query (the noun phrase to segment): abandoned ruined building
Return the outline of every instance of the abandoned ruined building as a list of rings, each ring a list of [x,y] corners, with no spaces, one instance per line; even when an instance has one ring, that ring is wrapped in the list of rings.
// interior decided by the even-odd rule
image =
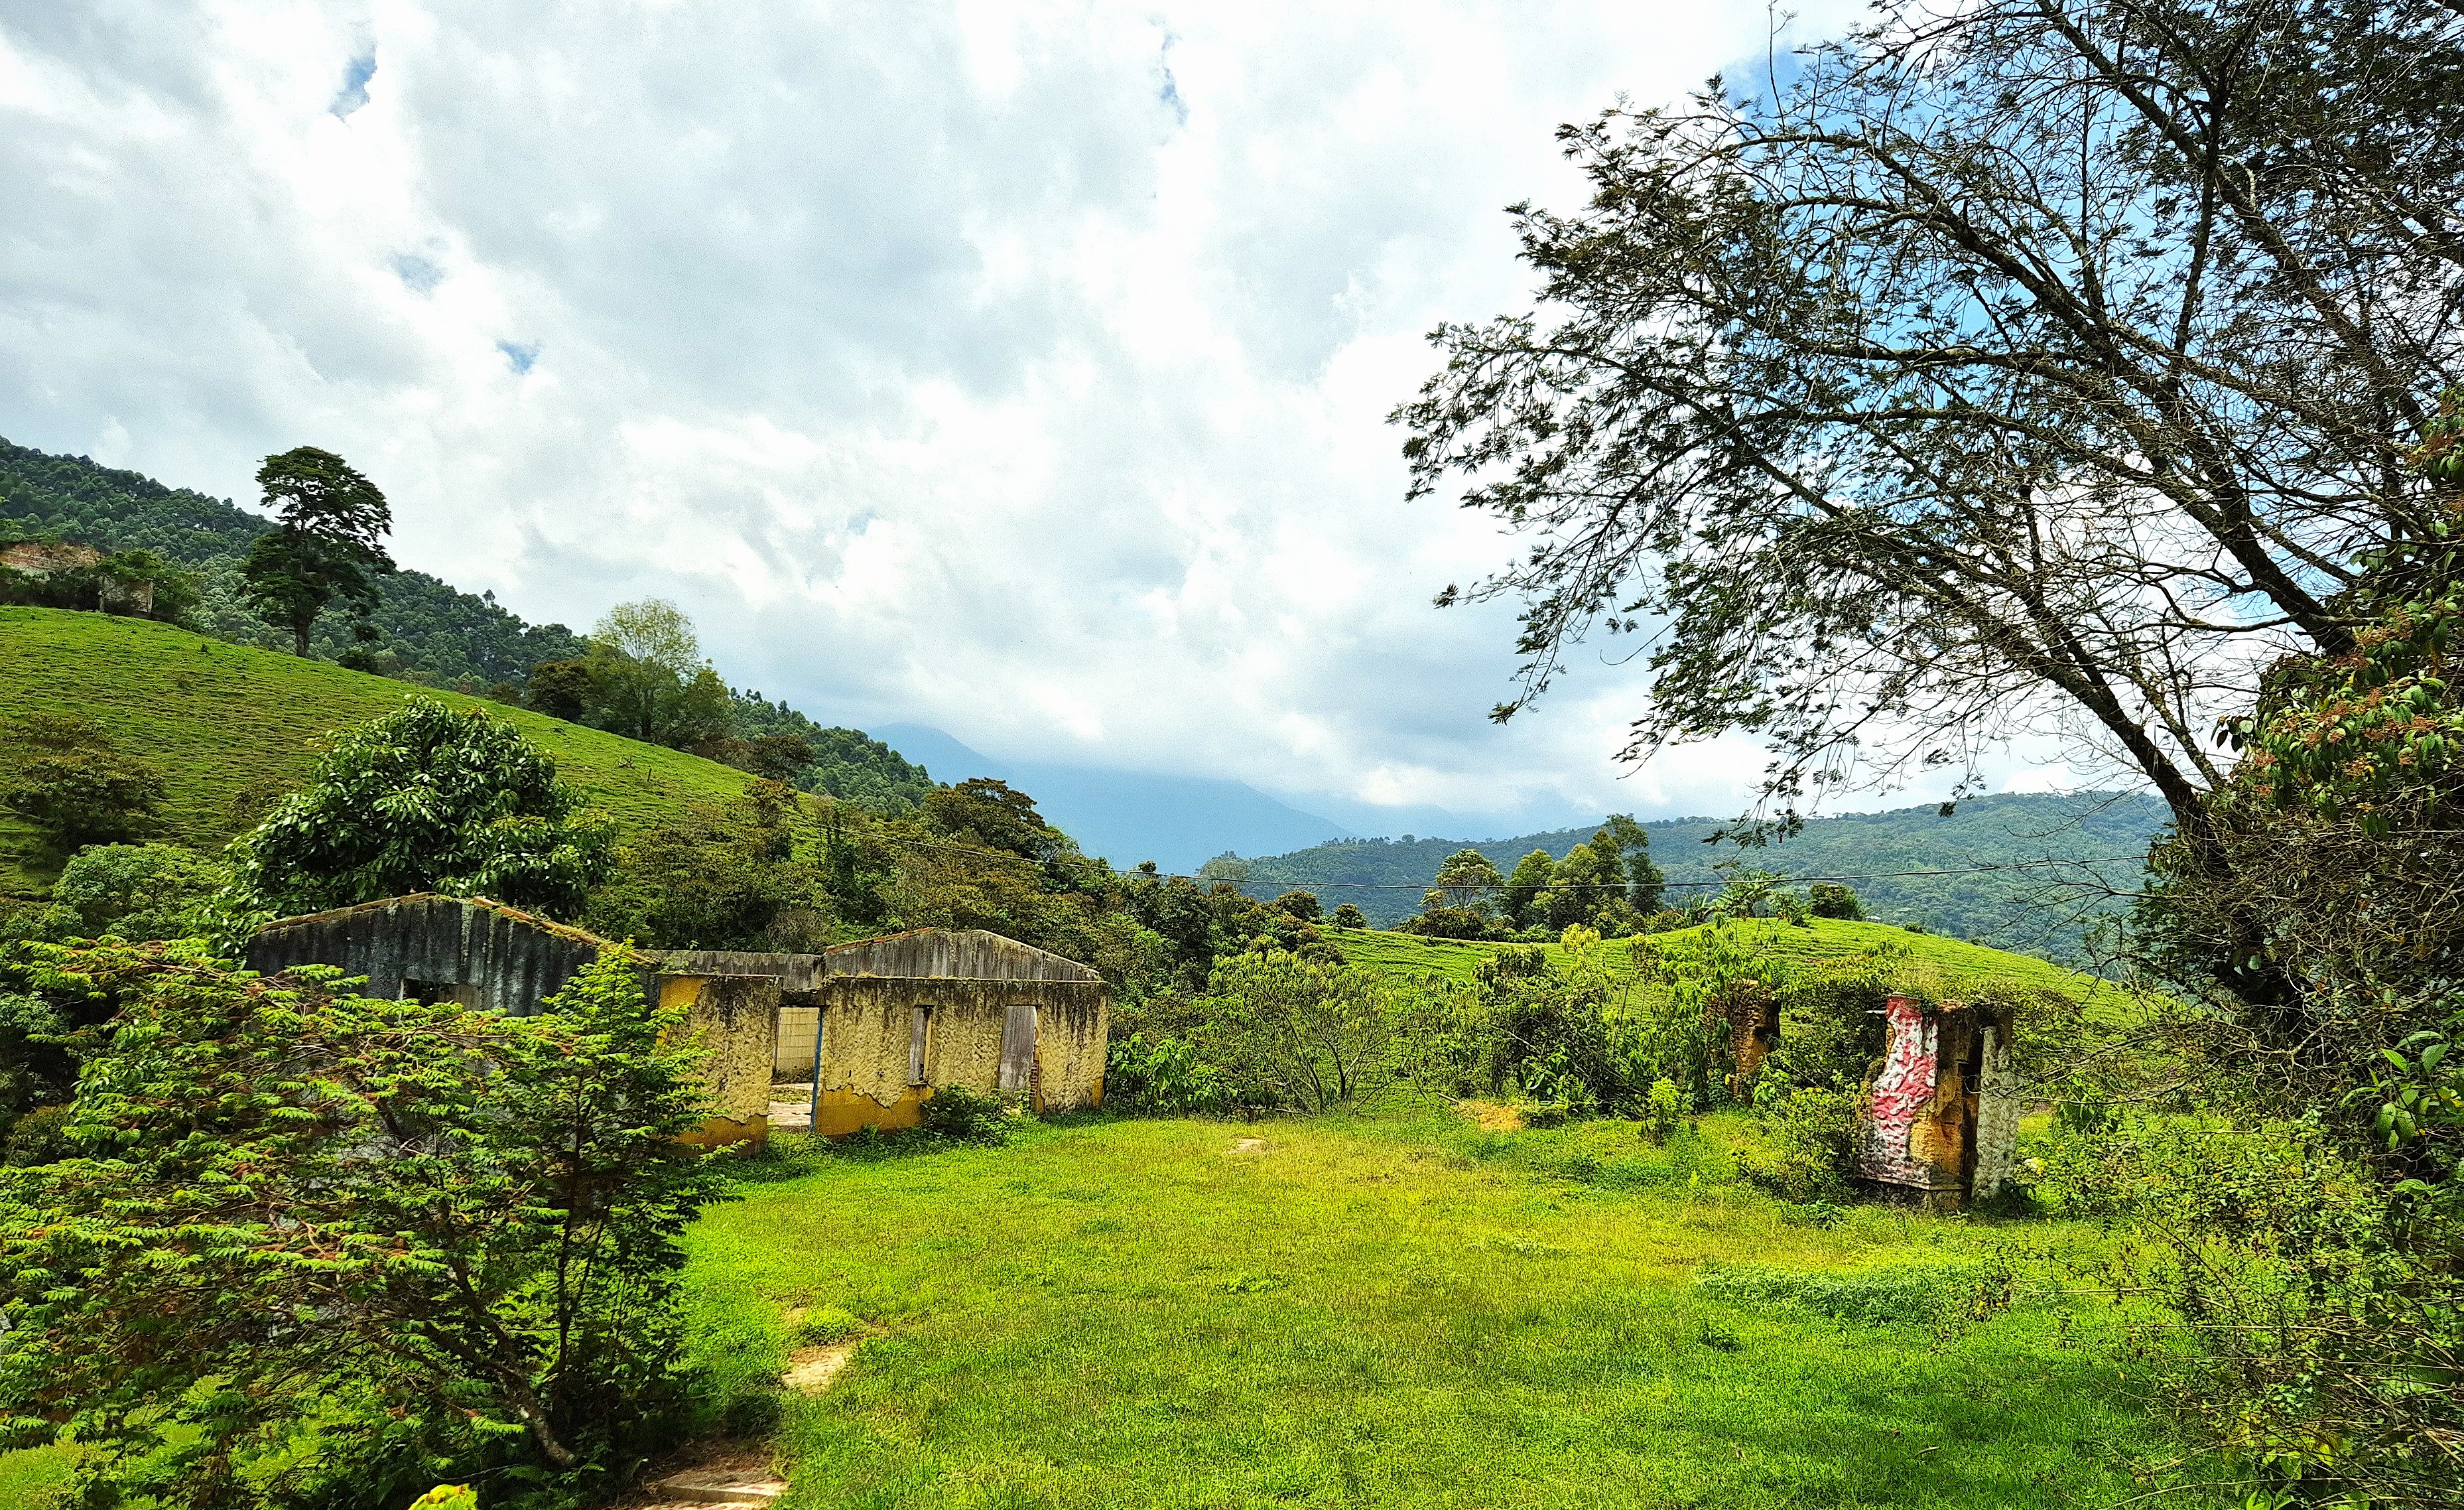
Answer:
[[[366,977],[369,995],[449,1001],[528,1016],[601,952],[627,953],[641,969],[646,998],[686,1010],[689,1028],[704,1039],[715,1118],[703,1139],[715,1143],[767,1136],[775,1103],[800,1127],[807,1115],[825,1135],[916,1125],[924,1102],[944,1086],[1019,1097],[1039,1113],[1099,1106],[1109,1027],[1109,990],[1094,969],[984,930],[918,930],[806,954],[632,949],[483,899],[421,894],[274,922],[258,932],[246,951],[248,966],[264,974],[313,963]],[[796,1093],[774,1103],[774,1081],[798,1082]]]
[[[111,612],[144,614],[153,611],[155,591],[154,582],[108,570],[108,559],[100,549],[81,543],[20,540],[0,542],[0,573],[44,583],[56,578],[73,585],[74,595],[81,600],[69,606],[93,608]]]
[[[1911,997],[1893,995],[1886,1001],[1886,1051],[1860,1105],[1854,1147],[1856,1172],[1867,1183],[1908,1195],[1931,1210],[1950,1210],[1995,1194],[2010,1176],[2020,1109],[2019,1081],[2012,1055],[2013,1021],[2008,1008],[1950,1003],[1932,1010]]]

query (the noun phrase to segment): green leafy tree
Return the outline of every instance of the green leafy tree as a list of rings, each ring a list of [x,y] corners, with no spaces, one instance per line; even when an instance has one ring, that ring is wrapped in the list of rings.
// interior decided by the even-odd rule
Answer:
[[[55,850],[69,851],[90,843],[141,837],[154,831],[165,793],[162,778],[144,762],[118,751],[102,729],[91,721],[63,714],[29,713],[0,729],[0,804],[31,824]]]
[[[1334,926],[1345,928],[1358,929],[1367,927],[1367,920],[1359,907],[1349,901],[1336,906],[1331,920]]]
[[[532,668],[525,678],[523,700],[533,710],[570,722],[584,722],[589,711],[593,686],[590,665],[583,659],[545,661]]]
[[[1615,844],[1596,840],[1576,846],[1556,866],[1550,890],[1546,894],[1547,922],[1554,928],[1590,924],[1608,901],[1623,894],[1625,879]]]
[[[267,457],[256,476],[267,506],[276,515],[281,527],[257,539],[240,566],[241,595],[265,621],[293,632],[296,654],[305,658],[310,654],[310,634],[322,611],[337,599],[352,602],[363,616],[379,600],[373,578],[395,569],[382,544],[390,527],[390,509],[381,490],[340,456],[310,446]]]
[[[74,912],[85,937],[112,936],[136,941],[203,937],[213,927],[211,900],[231,879],[231,868],[209,856],[174,844],[104,844],[86,847],[69,860],[54,889],[54,902]]]
[[[594,626],[589,658],[590,703],[595,722],[611,730],[649,743],[683,748],[729,734],[731,727],[729,690],[703,657],[693,623],[674,604],[659,599],[648,599],[614,607]]]
[[[1495,894],[1505,885],[1505,879],[1488,857],[1476,849],[1464,848],[1453,853],[1440,867],[1434,883],[1423,897],[1424,912],[1447,908],[1485,913]]]
[[[936,788],[924,800],[926,822],[953,839],[1039,861],[1054,857],[1067,840],[1043,819],[1032,797],[997,779],[975,778]]]
[[[727,805],[697,805],[685,819],[636,833],[616,846],[612,877],[592,894],[583,923],[604,937],[631,940],[652,947],[805,951],[828,944],[831,934],[830,901],[822,869],[796,857],[795,797],[789,788],[765,781]]]
[[[1518,861],[1502,889],[1501,908],[1517,928],[1528,927],[1547,918],[1540,899],[1550,889],[1555,878],[1556,861],[1544,850],[1534,849]]]
[[[1617,847],[1627,884],[1626,901],[1637,913],[1646,917],[1661,909],[1665,888],[1663,876],[1651,857],[1648,833],[1628,814],[1612,814],[1591,842],[1597,846],[1604,838]]]
[[[328,971],[259,980],[189,953],[110,949],[52,955],[57,968],[105,981],[127,996],[109,1044],[82,1071],[67,1136],[84,1155],[0,1174],[0,1200],[22,1217],[0,1226],[0,1297],[11,1327],[0,1359],[0,1427],[15,1444],[75,1439],[90,1503],[130,1494],[188,1510],[295,1502],[404,1503],[439,1478],[487,1473],[577,1491],[605,1489],[676,1399],[680,1231],[717,1189],[715,1172],[677,1139],[708,1114],[680,1014],[646,1006],[631,961],[605,956],[531,1019],[333,993]]]
[[[243,913],[303,913],[419,891],[483,896],[567,919],[578,916],[607,847],[604,828],[581,811],[581,797],[557,778],[554,760],[512,727],[476,709],[461,710],[415,697],[385,715],[337,736],[304,789],[282,799],[260,824],[230,846],[234,880],[229,900]]]
[[[1321,901],[1315,893],[1305,889],[1294,889],[1277,896],[1272,906],[1303,923],[1315,923],[1323,914]]]
[[[1372,1101],[1393,1085],[1398,1063],[1395,988],[1380,977],[1272,950],[1230,956],[1215,966],[1199,1007],[1198,1045],[1205,1061],[1219,1069],[1233,1096],[1256,1106],[1288,1106],[1311,1113]]]
[[[1862,919],[1861,903],[1855,890],[1844,883],[1816,881],[1809,886],[1810,911],[1814,917],[1837,920],[1854,921]]]

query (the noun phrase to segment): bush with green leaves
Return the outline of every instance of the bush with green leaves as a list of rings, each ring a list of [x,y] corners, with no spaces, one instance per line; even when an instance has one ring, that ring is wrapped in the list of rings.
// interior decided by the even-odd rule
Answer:
[[[98,938],[107,935],[134,941],[202,937],[212,924],[212,899],[231,878],[231,869],[210,856],[179,846],[164,844],[131,845],[89,845],[70,859],[54,890],[54,901],[74,913],[81,936]]]
[[[558,778],[554,760],[512,726],[478,711],[414,697],[387,714],[335,736],[305,788],[282,799],[254,830],[233,841],[228,852],[235,876],[226,900],[241,917],[300,914],[419,891],[481,896],[569,920],[579,915],[607,846],[605,828],[582,811],[582,798]]]
[[[1817,881],[1809,886],[1810,911],[1814,917],[1833,920],[1855,921],[1862,919],[1861,904],[1854,889],[1844,883]]]
[[[998,1096],[976,1092],[963,1085],[937,1086],[920,1107],[920,1127],[928,1134],[949,1142],[998,1147],[1007,1142],[1014,1128],[1013,1104]]]
[[[161,776],[143,761],[118,750],[100,726],[87,720],[64,714],[28,713],[0,729],[0,805],[29,822],[55,852],[71,852],[86,844],[142,837],[154,832],[165,790]]]
[[[1202,1060],[1194,1046],[1178,1038],[1135,1033],[1111,1038],[1108,1046],[1104,1092],[1108,1108],[1171,1115],[1205,1114],[1226,1110],[1233,1101],[1219,1071]]]
[[[806,951],[831,943],[833,917],[825,869],[797,855],[796,801],[793,791],[775,782],[755,782],[739,796],[723,804],[697,804],[682,818],[635,833],[615,846],[613,876],[592,895],[581,921],[599,935],[656,947]]]
[[[0,1440],[11,1447],[75,1440],[85,1504],[134,1495],[181,1509],[402,1503],[439,1479],[490,1476],[495,1506],[563,1504],[615,1487],[654,1450],[684,1394],[678,1361],[680,1233],[721,1177],[677,1139],[708,1115],[681,1012],[648,1010],[631,962],[604,956],[530,1019],[346,994],[326,968],[264,978],[233,971],[187,945],[64,949],[33,944],[55,973],[83,975],[124,998],[107,1044],[86,1057],[65,1133],[77,1156],[0,1172],[0,1294],[9,1341],[0,1350]]]

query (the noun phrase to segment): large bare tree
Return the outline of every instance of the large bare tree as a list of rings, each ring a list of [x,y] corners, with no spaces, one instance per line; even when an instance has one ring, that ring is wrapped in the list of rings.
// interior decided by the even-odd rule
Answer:
[[[2464,292],[2464,16],[2451,0],[1987,0],[1933,12],[1909,6],[1742,94],[1718,80],[1682,108],[1612,112],[1559,133],[1593,191],[1573,213],[1514,206],[1525,256],[1543,278],[1531,309],[1436,332],[1446,366],[1398,411],[1417,494],[1451,489],[1528,539],[1522,558],[1456,598],[1521,599],[1523,684],[1502,719],[1545,690],[1570,647],[1596,630],[1647,635],[1652,688],[1627,754],[1744,730],[1772,749],[1766,792],[1783,817],[1824,783],[1893,780],[1912,762],[1968,767],[1994,741],[2051,727],[2152,782],[2195,847],[2219,768],[2213,720],[2249,704],[2259,670],[2288,651],[2342,651],[2354,632],[2338,604],[2379,549],[2429,528],[2428,496],[2405,455],[2459,362],[2458,295]]]

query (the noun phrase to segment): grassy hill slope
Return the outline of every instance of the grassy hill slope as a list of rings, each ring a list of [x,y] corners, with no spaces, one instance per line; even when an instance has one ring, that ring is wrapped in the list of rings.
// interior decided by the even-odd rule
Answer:
[[[423,695],[459,706],[479,706],[518,728],[555,757],[562,776],[626,829],[663,821],[696,801],[723,799],[741,791],[750,778],[730,766],[508,706],[217,640],[151,621],[50,610],[0,608],[0,709],[65,712],[96,721],[122,750],[148,761],[166,782],[164,838],[202,848],[215,847],[236,833],[231,805],[244,791],[289,790],[304,781],[323,734],[379,715],[407,698]],[[15,820],[0,818],[0,885],[20,893],[44,882],[32,833]]]
[[[1789,967],[1891,944],[1906,948],[1910,963],[1933,973],[1951,991],[1988,984],[2057,990],[2083,1001],[2123,998],[2117,988],[2039,958],[1933,935],[1916,935],[1887,924],[1814,919],[1804,927],[1765,920],[1738,923],[1752,945]],[[1433,939],[1386,931],[1326,928],[1327,939],[1354,966],[1400,975],[1435,975],[1464,983],[1471,983],[1484,957],[1506,945]],[[1604,955],[1611,968],[1621,975],[1632,968],[1632,953],[1627,940],[1608,942]],[[1687,929],[1652,937],[1657,944],[1670,944],[1701,929]],[[1561,945],[1546,945],[1552,959],[1563,957]]]

